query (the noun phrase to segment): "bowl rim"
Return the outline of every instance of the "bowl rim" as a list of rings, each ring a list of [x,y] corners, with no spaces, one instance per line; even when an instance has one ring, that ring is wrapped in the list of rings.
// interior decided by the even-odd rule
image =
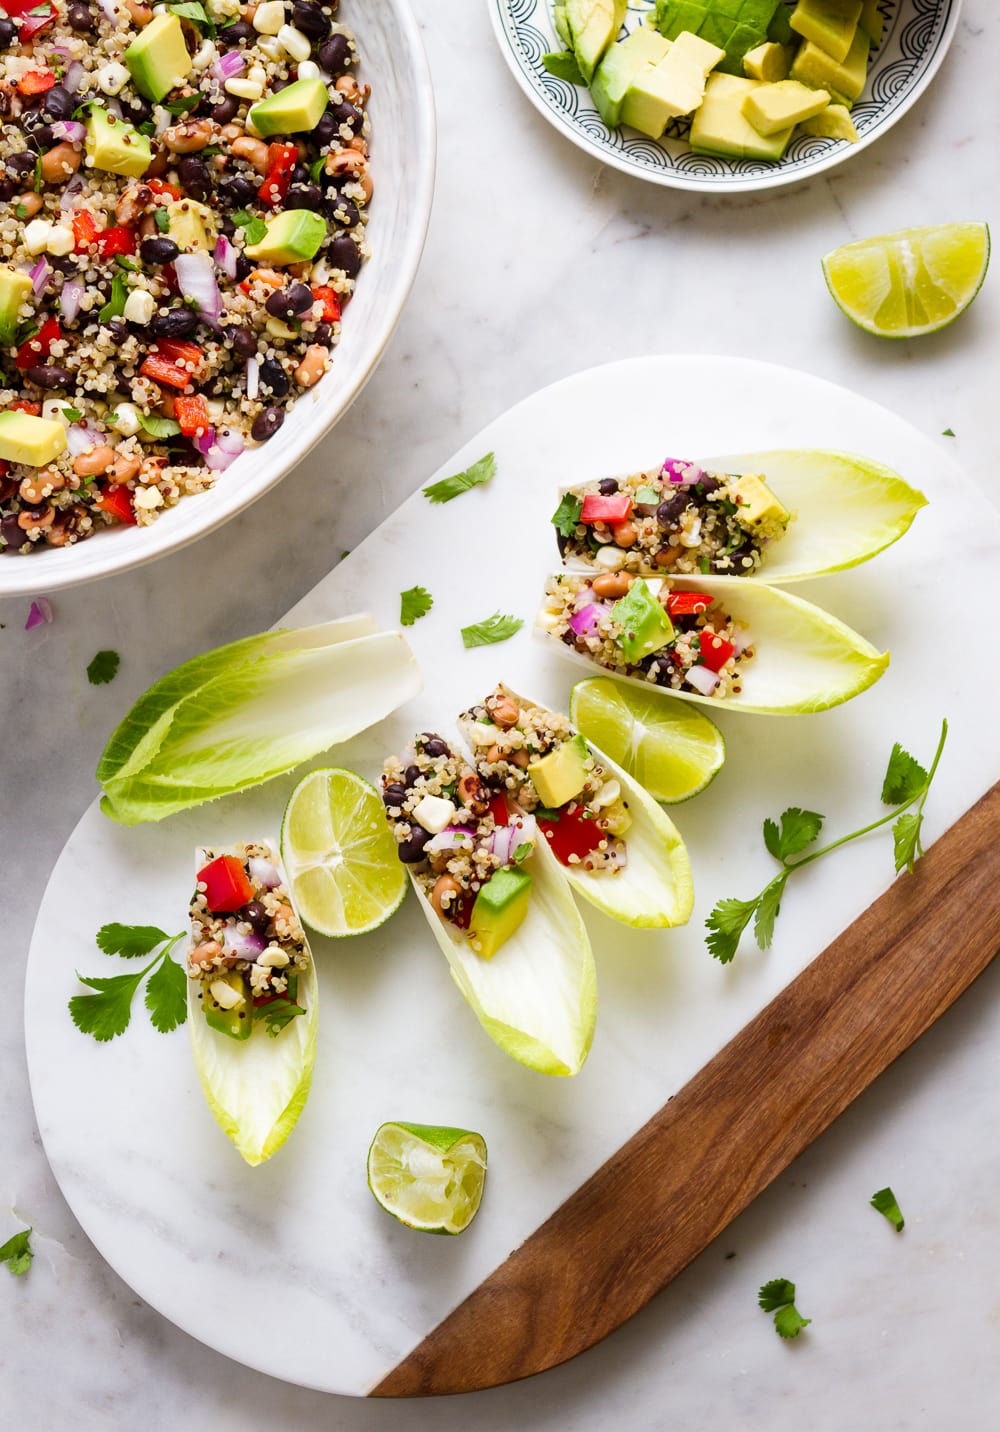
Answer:
[[[341,420],[372,376],[402,317],[423,253],[430,222],[435,181],[437,141],[435,103],[428,59],[410,0],[387,0],[387,8],[399,25],[399,43],[411,58],[416,80],[408,126],[418,163],[408,171],[408,184],[414,216],[387,279],[393,295],[390,318],[377,342],[337,397],[335,416],[319,421],[315,411],[273,450],[275,461],[261,468],[250,483],[209,489],[219,499],[177,527],[162,519],[140,530],[149,540],[125,555],[115,549],[116,532],[99,533],[85,542],[61,549],[40,552],[19,560],[0,557],[0,600],[68,589],[130,571],[197,542],[249,507],[277,485]],[[296,412],[310,400],[322,399],[327,385],[337,374],[336,364],[311,393],[303,393],[292,411]],[[81,571],[74,560],[79,551],[88,555]],[[163,515],[167,517],[180,510],[191,513],[185,502]],[[256,451],[273,451],[271,444]]]
[[[766,173],[717,179],[710,184],[700,177],[669,170],[645,170],[624,155],[601,148],[576,124],[570,121],[538,92],[527,76],[504,31],[501,12],[510,9],[510,0],[486,0],[496,41],[511,73],[536,110],[561,134],[590,157],[629,176],[657,186],[722,197],[777,188],[810,180],[853,157],[884,135],[919,99],[932,81],[950,49],[961,18],[964,0],[946,0],[950,7],[938,45],[927,66],[897,106],[870,132],[854,143],[837,145],[827,156],[817,159],[805,173],[785,168],[779,163]]]

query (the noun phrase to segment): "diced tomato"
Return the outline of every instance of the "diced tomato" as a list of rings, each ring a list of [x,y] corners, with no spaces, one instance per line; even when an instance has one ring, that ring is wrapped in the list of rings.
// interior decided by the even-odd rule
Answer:
[[[101,231],[101,226],[89,210],[80,210],[73,213],[71,222],[75,241],[75,253],[83,252],[93,244]]]
[[[258,191],[258,196],[262,202],[273,208],[283,201],[287,194],[291,183],[292,172],[298,161],[298,150],[296,145],[275,143],[268,146],[268,168],[263,182]]]
[[[96,237],[96,241],[100,255],[107,258],[119,255],[134,255],[136,251],[136,236],[133,230],[121,225],[114,225],[99,232]]]
[[[155,352],[153,352],[145,359],[140,368],[140,374],[156,382],[181,389],[186,388],[192,380],[192,376],[188,371],[177,366]]]
[[[198,395],[190,396],[178,395],[173,399],[174,416],[179,425],[184,436],[194,436],[200,431],[206,430],[210,425],[210,417],[205,399]]]
[[[42,325],[38,333],[24,343],[18,348],[15,360],[16,366],[23,371],[42,363],[49,355],[52,343],[62,335],[59,323],[55,318],[48,318]]]
[[[713,672],[718,672],[734,653],[735,649],[733,644],[711,632],[704,631],[700,632],[700,663]]]
[[[579,808],[571,813],[564,812],[555,819],[538,819],[538,826],[559,862],[567,866],[571,855],[583,858],[597,848],[602,839],[608,839],[598,820],[585,816]]]
[[[671,591],[667,598],[667,610],[670,617],[685,615],[699,614],[709,609],[713,604],[715,598],[703,593]]]
[[[206,885],[205,897],[209,911],[216,913],[231,913],[237,911],[252,898],[252,886],[241,859],[231,855],[222,855],[211,861],[197,873],[196,881]]]
[[[179,339],[160,339],[156,343],[153,351],[161,355],[169,361],[177,364],[184,363],[193,365],[193,372],[196,374],[200,368],[204,355],[203,351],[197,344]]]
[[[327,286],[312,286],[312,292],[314,300],[322,303],[323,307],[320,319],[325,322],[334,322],[339,321],[341,314],[341,306],[339,298],[335,290]]]
[[[17,88],[22,94],[30,96],[44,93],[55,86],[56,78],[51,71],[28,71],[20,77],[17,83]],[[32,35],[54,18],[54,13],[46,17],[27,17],[22,24],[20,32],[22,40],[31,36],[25,36],[26,29],[30,26]],[[30,21],[41,19],[41,23],[32,25]]]
[[[56,11],[50,6],[49,13],[41,16],[27,15],[23,18],[19,32],[19,39],[22,44],[27,44],[44,29],[53,23],[56,17]],[[45,85],[46,89],[51,88],[51,85]],[[54,85],[54,76],[52,81]]]
[[[19,399],[10,405],[11,411],[19,411],[32,416],[41,416],[41,404],[27,399]]]
[[[100,496],[96,500],[96,506],[120,522],[126,525],[136,525],[137,520],[133,509],[131,493],[127,487],[113,484],[109,484],[101,492]]]
[[[632,508],[632,498],[627,494],[618,493],[607,496],[596,494],[588,494],[583,500],[580,518],[581,523],[591,525],[601,522],[611,526],[624,522],[630,515]]]
[[[495,824],[499,827],[509,825],[509,816],[506,798],[504,794],[500,793],[493,796],[490,801],[489,812],[493,816]]]
[[[182,192],[178,187],[157,177],[142,180],[144,184],[155,194],[167,197],[172,200],[178,200],[183,197]]]

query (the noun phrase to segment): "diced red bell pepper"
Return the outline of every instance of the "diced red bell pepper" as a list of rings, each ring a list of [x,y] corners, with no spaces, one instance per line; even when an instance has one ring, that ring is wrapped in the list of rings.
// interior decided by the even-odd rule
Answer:
[[[670,617],[699,614],[709,609],[714,604],[714,598],[705,593],[671,591],[667,598],[667,611]]]
[[[0,480],[7,476],[9,469],[9,464],[6,460],[0,459]]]
[[[612,526],[622,523],[629,517],[632,509],[632,498],[627,494],[620,493],[607,496],[596,494],[588,494],[583,500],[579,522],[589,525],[601,523]]]
[[[101,226],[89,210],[79,210],[74,212],[71,221],[75,241],[74,252],[79,253],[85,251],[93,244],[102,230]]]
[[[143,183],[156,195],[165,196],[172,200],[178,200],[183,197],[182,192],[178,187],[160,178],[153,177],[147,179],[143,179]]]
[[[42,411],[41,404],[27,399],[18,399],[10,405],[11,411],[19,411],[32,416],[40,416]]]
[[[136,251],[136,236],[133,230],[121,225],[114,225],[99,232],[96,237],[96,241],[100,255],[106,258],[122,255],[134,255]]]
[[[190,384],[192,375],[154,352],[147,356],[140,368],[140,374],[159,384],[165,384],[182,390]]]
[[[126,486],[110,484],[101,491],[95,505],[118,521],[126,525],[136,525],[137,521],[132,504],[131,492]]]
[[[178,395],[173,400],[174,417],[180,426],[182,435],[190,437],[197,435],[199,431],[205,431],[210,425],[210,417],[207,404],[202,396]]]
[[[601,840],[607,839],[607,834],[596,819],[584,815],[581,807],[571,813],[564,812],[555,819],[538,818],[538,826],[556,857],[563,864],[568,866],[570,855],[578,856],[581,860],[597,848]]]
[[[271,144],[268,148],[268,168],[263,182],[258,191],[258,196],[262,202],[273,208],[284,200],[290,187],[292,172],[298,161],[298,146],[287,144]]]
[[[196,878],[198,883],[206,885],[205,897],[208,909],[214,913],[233,913],[252,899],[252,886],[241,859],[236,856],[224,855],[215,858],[198,872]]]
[[[3,9],[10,18],[19,18],[25,16],[32,10],[41,8],[39,0],[4,0]]]
[[[51,71],[28,71],[19,78],[17,87],[21,94],[30,96],[44,93],[55,86],[56,78]],[[25,36],[25,31],[30,25],[32,35],[54,19],[54,13],[46,17],[27,17],[22,23],[20,34],[22,41],[31,35]],[[31,21],[41,21],[32,25]]]
[[[19,32],[19,39],[22,44],[27,44],[44,29],[53,24],[56,17],[55,8],[50,6],[49,13],[44,15],[27,15],[23,18]],[[52,83],[45,86],[45,89],[51,88],[56,79],[52,75]]]
[[[505,794],[499,793],[490,798],[489,812],[493,817],[496,826],[500,827],[509,825],[509,815]]]
[[[38,333],[21,345],[17,351],[15,362],[18,369],[24,370],[40,364],[49,356],[52,343],[62,336],[59,322],[54,318],[48,318],[42,325]]]
[[[335,322],[340,320],[341,314],[341,306],[339,298],[335,290],[327,286],[312,286],[312,292],[314,300],[322,303],[323,307],[320,319],[325,322]]]
[[[733,644],[709,631],[701,631],[700,636],[700,663],[713,672],[718,672],[734,653],[735,649]]]
[[[161,355],[169,361],[176,364],[183,363],[193,365],[193,375],[198,373],[204,357],[204,352],[197,344],[179,339],[159,339],[156,343],[153,351]]]

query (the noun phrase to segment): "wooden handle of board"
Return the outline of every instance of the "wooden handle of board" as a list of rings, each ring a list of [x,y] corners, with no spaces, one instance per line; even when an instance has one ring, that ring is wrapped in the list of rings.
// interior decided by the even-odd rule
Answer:
[[[382,1380],[370,1395],[384,1397],[454,1393],[507,1383],[550,1368],[587,1349],[630,1318],[683,1269],[975,980],[1000,948],[1000,782],[929,850],[912,875],[901,877]]]

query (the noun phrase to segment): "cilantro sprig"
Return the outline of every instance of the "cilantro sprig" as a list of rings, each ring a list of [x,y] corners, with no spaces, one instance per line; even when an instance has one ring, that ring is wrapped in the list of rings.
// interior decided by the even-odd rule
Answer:
[[[412,626],[414,622],[428,613],[434,605],[434,599],[424,587],[417,585],[400,593],[401,604],[400,625],[405,626]]]
[[[447,502],[476,486],[489,482],[495,475],[497,466],[494,452],[489,452],[465,470],[423,488],[423,494],[430,502],[438,504]]]
[[[787,882],[792,874],[842,846],[893,822],[895,872],[913,872],[915,861],[924,854],[921,836],[924,806],[947,739],[948,723],[943,720],[938,744],[929,772],[896,742],[892,748],[881,793],[882,802],[893,807],[889,813],[863,827],[795,860],[818,838],[825,818],[819,813],[792,806],[781,814],[779,824],[767,818],[763,826],[764,842],[768,851],[783,867],[754,899],[727,898],[718,901],[706,920],[708,949],[723,964],[733,961],[743,934],[752,920],[756,943],[761,950],[769,948]]]
[[[187,1013],[186,997],[187,977],[182,967],[170,957],[170,952],[184,936],[185,931],[171,937],[157,927],[112,923],[102,927],[96,936],[98,946],[104,953],[128,959],[142,958],[156,950],[154,958],[137,973],[112,976],[76,976],[81,982],[97,993],[72,996],[68,1005],[72,1019],[81,1032],[92,1035],[98,1042],[107,1042],[123,1033],[130,1023],[133,999],[142,981],[147,979],[144,1001],[154,1028],[166,1034],[185,1022]]]
[[[573,536],[575,529],[579,523],[582,507],[582,500],[573,494],[568,492],[563,494],[558,507],[550,520],[562,537],[568,539]]]
[[[34,1255],[30,1245],[30,1236],[33,1230],[29,1227],[17,1233],[0,1246],[0,1263],[4,1264],[13,1276],[22,1276],[27,1273]]]
[[[780,1337],[787,1339],[796,1337],[813,1320],[802,1317],[795,1305],[796,1288],[794,1283],[786,1279],[775,1279],[761,1286],[758,1293],[758,1304],[762,1310],[774,1313],[774,1324]]]
[[[87,666],[87,675],[89,683],[96,685],[109,683],[114,680],[119,668],[121,659],[119,653],[113,650],[99,650]]]
[[[508,639],[521,629],[524,624],[523,620],[510,615],[497,612],[483,621],[461,628],[463,644],[466,649],[498,643]]]
[[[891,1188],[888,1186],[875,1192],[870,1199],[870,1205],[884,1216],[898,1234],[904,1229],[905,1221],[896,1198]]]

